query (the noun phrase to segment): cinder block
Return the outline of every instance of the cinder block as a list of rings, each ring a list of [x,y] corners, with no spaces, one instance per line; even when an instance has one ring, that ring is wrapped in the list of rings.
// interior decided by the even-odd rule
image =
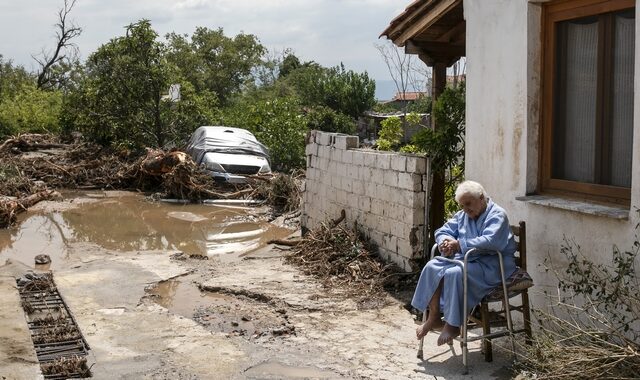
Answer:
[[[336,135],[335,138],[334,146],[338,149],[346,150],[347,149],[353,149],[358,147],[359,145],[359,139],[357,136],[341,135]]]
[[[370,240],[374,242],[377,245],[381,247],[383,246],[383,234],[375,230],[371,230],[370,235]]]
[[[376,156],[375,162],[375,166],[380,169],[390,169],[391,167],[391,160],[393,156],[392,154],[382,153],[377,153]]]
[[[410,173],[421,174],[426,174],[426,166],[427,158],[423,157],[413,156],[407,156],[407,161],[406,163],[407,167],[406,171]]]
[[[375,215],[380,216],[384,216],[385,210],[385,208],[389,206],[386,202],[379,199],[372,199],[371,202],[371,212]]]
[[[390,234],[384,234],[383,239],[382,246],[386,249],[393,252],[397,252],[397,244],[398,238]]]
[[[378,184],[384,184],[385,180],[384,177],[385,171],[381,169],[373,168],[371,168],[371,176],[368,180],[371,182]]]
[[[404,218],[403,218],[406,222],[411,224],[414,226],[420,225],[425,223],[425,219],[424,210],[420,209],[414,209],[407,207],[401,206],[403,210]]]
[[[411,173],[398,173],[397,187],[408,190],[416,192],[418,191],[422,191],[422,175]]]
[[[347,177],[348,175],[348,167],[342,163],[340,162],[332,162],[335,164],[336,170],[336,174],[339,176],[343,177]]]
[[[391,158],[391,163],[390,161],[391,169],[392,169],[399,172],[402,172],[406,171],[406,167],[407,157],[403,155],[399,154],[394,154]]]
[[[364,186],[365,186],[364,182],[356,179],[352,179],[352,192],[356,195],[360,196],[365,194]]]
[[[367,227],[370,231],[374,231],[376,227],[377,222],[376,215],[375,215],[371,213],[364,213],[362,220],[362,224]]]
[[[383,173],[383,180],[384,178],[383,184],[392,187],[396,187],[398,183],[398,175],[401,174],[405,174],[403,173],[399,173],[393,170],[384,170]]]
[[[345,151],[338,149],[336,149],[332,147],[330,151],[330,159],[337,162],[342,163],[342,153]]]
[[[364,191],[364,195],[365,195],[372,198],[376,198],[377,196],[377,189],[376,185],[368,181],[363,181]]]
[[[393,225],[392,227],[391,234],[399,238],[408,239],[411,231],[411,227],[407,224],[399,221],[396,221]]]
[[[392,226],[395,222],[383,216],[379,217],[378,218],[378,226],[377,230],[383,233],[387,234],[391,234],[392,228]]]
[[[376,151],[369,150],[367,151],[363,151],[364,156],[364,160],[363,165],[371,168],[375,168],[376,166],[376,159],[377,153],[374,152]]]
[[[336,193],[336,202],[341,204],[342,205],[347,205],[347,192],[343,190],[337,190]]]
[[[312,155],[317,155],[318,147],[319,146],[314,143],[310,144],[307,144],[305,147],[305,153],[307,156]]]
[[[369,213],[371,210],[371,198],[366,196],[359,196],[358,199],[358,204],[357,202],[358,207],[361,211]]]
[[[353,159],[352,163],[355,164],[360,165],[364,165],[365,157],[366,154],[365,151],[359,149],[357,150],[353,150],[352,153],[352,159]]]
[[[334,134],[325,132],[321,132],[320,137],[320,145],[325,146],[330,146],[332,141],[332,138]]]
[[[344,162],[346,164],[353,164],[353,151],[347,150],[342,152],[342,162]]]
[[[410,244],[409,240],[405,239],[398,239],[397,242],[397,253],[401,256],[410,259],[413,257],[413,254],[415,247]]]
[[[346,176],[350,178],[355,180],[359,179],[359,167],[354,165],[346,164],[347,163],[343,164],[346,168]]]
[[[352,184],[353,184],[353,180],[349,178],[345,177],[342,177],[341,180],[342,185],[342,189],[350,193],[353,191]]]

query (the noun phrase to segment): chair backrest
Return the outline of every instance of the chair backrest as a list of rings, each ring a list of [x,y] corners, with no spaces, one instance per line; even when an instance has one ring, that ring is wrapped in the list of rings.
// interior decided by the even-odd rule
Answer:
[[[511,229],[515,239],[517,248],[516,247],[515,259],[516,265],[525,271],[527,270],[526,265],[526,225],[524,221],[520,221],[518,225],[512,225]]]

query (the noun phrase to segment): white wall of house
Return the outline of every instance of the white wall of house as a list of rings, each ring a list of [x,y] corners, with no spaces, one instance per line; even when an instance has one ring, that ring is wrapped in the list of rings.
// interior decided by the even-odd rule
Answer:
[[[614,243],[621,249],[630,249],[634,239],[635,227],[639,220],[636,210],[640,205],[640,106],[637,90],[635,102],[631,207],[627,218],[593,215],[602,211],[584,212],[591,206],[587,204],[571,205],[575,210],[565,209],[561,200],[542,205],[516,199],[531,193],[536,189],[538,174],[538,141],[541,64],[540,17],[542,0],[465,0],[467,72],[466,91],[466,178],[479,181],[485,186],[490,196],[507,210],[512,224],[520,220],[527,221],[528,269],[537,285],[532,290],[534,303],[544,302],[541,291],[555,289],[557,282],[553,276],[545,272],[541,264],[549,256],[560,269],[563,263],[560,251],[565,237],[573,240],[582,247],[582,254],[597,262],[610,263]],[[639,88],[639,66],[640,38],[636,38],[635,89]]]

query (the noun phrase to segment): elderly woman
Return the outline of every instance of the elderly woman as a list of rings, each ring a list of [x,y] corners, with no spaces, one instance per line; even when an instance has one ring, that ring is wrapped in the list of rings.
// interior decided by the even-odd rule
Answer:
[[[516,269],[514,254],[516,246],[505,211],[489,199],[482,185],[473,181],[465,181],[456,188],[455,198],[462,210],[458,212],[440,228],[436,231],[435,236],[439,250],[443,256],[463,260],[465,252],[473,248],[479,249],[469,257],[467,266],[468,276],[468,305],[473,308],[479,301],[501,282],[499,259],[497,255],[483,254],[482,250],[501,251],[503,256],[505,276],[512,274]],[[460,327],[470,310],[463,310],[463,272],[461,267],[444,260],[437,256],[426,264],[421,274],[411,304],[420,311],[429,310],[426,322],[417,328],[416,335],[419,340],[434,328],[443,328],[437,341],[438,345],[449,343],[460,333]],[[444,317],[440,319],[441,306]]]

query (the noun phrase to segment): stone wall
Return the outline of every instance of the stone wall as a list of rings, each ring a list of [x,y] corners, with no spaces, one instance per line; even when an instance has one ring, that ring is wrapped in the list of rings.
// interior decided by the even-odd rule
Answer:
[[[301,220],[303,228],[312,229],[320,223],[339,217],[342,209],[346,212],[345,224],[352,227],[355,221],[365,234],[378,248],[379,253],[385,260],[396,263],[405,270],[413,270],[412,259],[422,256],[425,227],[425,205],[427,181],[427,159],[421,156],[377,151],[369,149],[357,149],[359,145],[359,137],[311,130],[307,136],[306,153],[307,160],[306,179]]]

